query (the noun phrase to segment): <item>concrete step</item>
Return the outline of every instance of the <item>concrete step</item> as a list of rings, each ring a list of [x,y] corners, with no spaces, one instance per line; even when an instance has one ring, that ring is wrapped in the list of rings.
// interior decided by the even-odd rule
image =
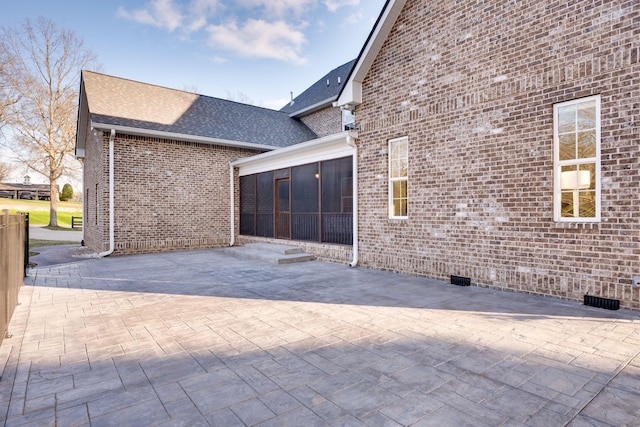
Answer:
[[[226,248],[225,252],[231,253],[237,256],[247,258],[259,260],[276,264],[286,264],[310,261],[315,259],[314,255],[305,253],[298,247],[277,244],[261,243],[251,243],[241,246],[237,246]]]

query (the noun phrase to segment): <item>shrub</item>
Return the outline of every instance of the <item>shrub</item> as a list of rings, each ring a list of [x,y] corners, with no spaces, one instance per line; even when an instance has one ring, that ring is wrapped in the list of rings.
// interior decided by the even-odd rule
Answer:
[[[65,183],[63,187],[62,191],[59,197],[60,201],[68,201],[73,198],[73,191],[72,187],[69,183]]]

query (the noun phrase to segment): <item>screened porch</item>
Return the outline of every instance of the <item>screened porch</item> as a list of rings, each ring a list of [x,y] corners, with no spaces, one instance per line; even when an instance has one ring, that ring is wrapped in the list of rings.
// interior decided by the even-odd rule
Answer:
[[[353,241],[353,173],[352,156],[316,162],[248,175],[240,176],[240,235],[351,245]]]

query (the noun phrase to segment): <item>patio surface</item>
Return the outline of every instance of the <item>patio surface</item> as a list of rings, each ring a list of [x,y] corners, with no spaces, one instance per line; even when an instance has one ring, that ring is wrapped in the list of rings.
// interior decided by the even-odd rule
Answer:
[[[10,326],[11,335],[0,346],[0,420],[11,426],[154,425],[287,426],[356,425],[483,426],[639,425],[640,415],[640,313],[602,310],[569,301],[473,287],[460,287],[426,279],[314,261],[280,266],[237,258],[219,249],[96,259],[32,269],[20,293],[19,303]]]

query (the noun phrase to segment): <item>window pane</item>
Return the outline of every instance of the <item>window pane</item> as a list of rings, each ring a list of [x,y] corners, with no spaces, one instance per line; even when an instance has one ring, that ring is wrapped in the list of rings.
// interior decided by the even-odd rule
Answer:
[[[408,156],[407,151],[408,147],[407,142],[407,140],[399,140],[401,141],[396,141],[391,144],[391,153],[392,159],[396,159],[405,158]]]
[[[392,185],[393,216],[407,216],[407,183],[406,179],[401,181],[394,181]]]
[[[571,160],[576,158],[576,151],[575,134],[573,133],[567,134],[559,135],[559,160]]]
[[[558,132],[560,133],[575,132],[576,130],[575,126],[576,118],[576,113],[577,105],[569,105],[562,107],[558,108]]]
[[[596,184],[595,163],[591,163],[587,164],[583,164],[578,166],[580,178],[579,187],[581,189],[588,189],[595,190]]]
[[[586,218],[592,218],[596,216],[595,191],[581,191],[579,195],[579,217]]]
[[[581,103],[578,106],[577,118],[578,124],[578,130],[594,130],[596,127],[596,104],[595,100]]]
[[[561,217],[575,217],[574,213],[573,192],[564,192],[563,190],[561,198]]]
[[[596,130],[580,132],[577,134],[578,138],[578,158],[587,158],[596,157]]]
[[[393,160],[391,163],[391,177],[393,178],[402,177],[406,177],[407,175],[407,159],[401,159],[399,160]]]

